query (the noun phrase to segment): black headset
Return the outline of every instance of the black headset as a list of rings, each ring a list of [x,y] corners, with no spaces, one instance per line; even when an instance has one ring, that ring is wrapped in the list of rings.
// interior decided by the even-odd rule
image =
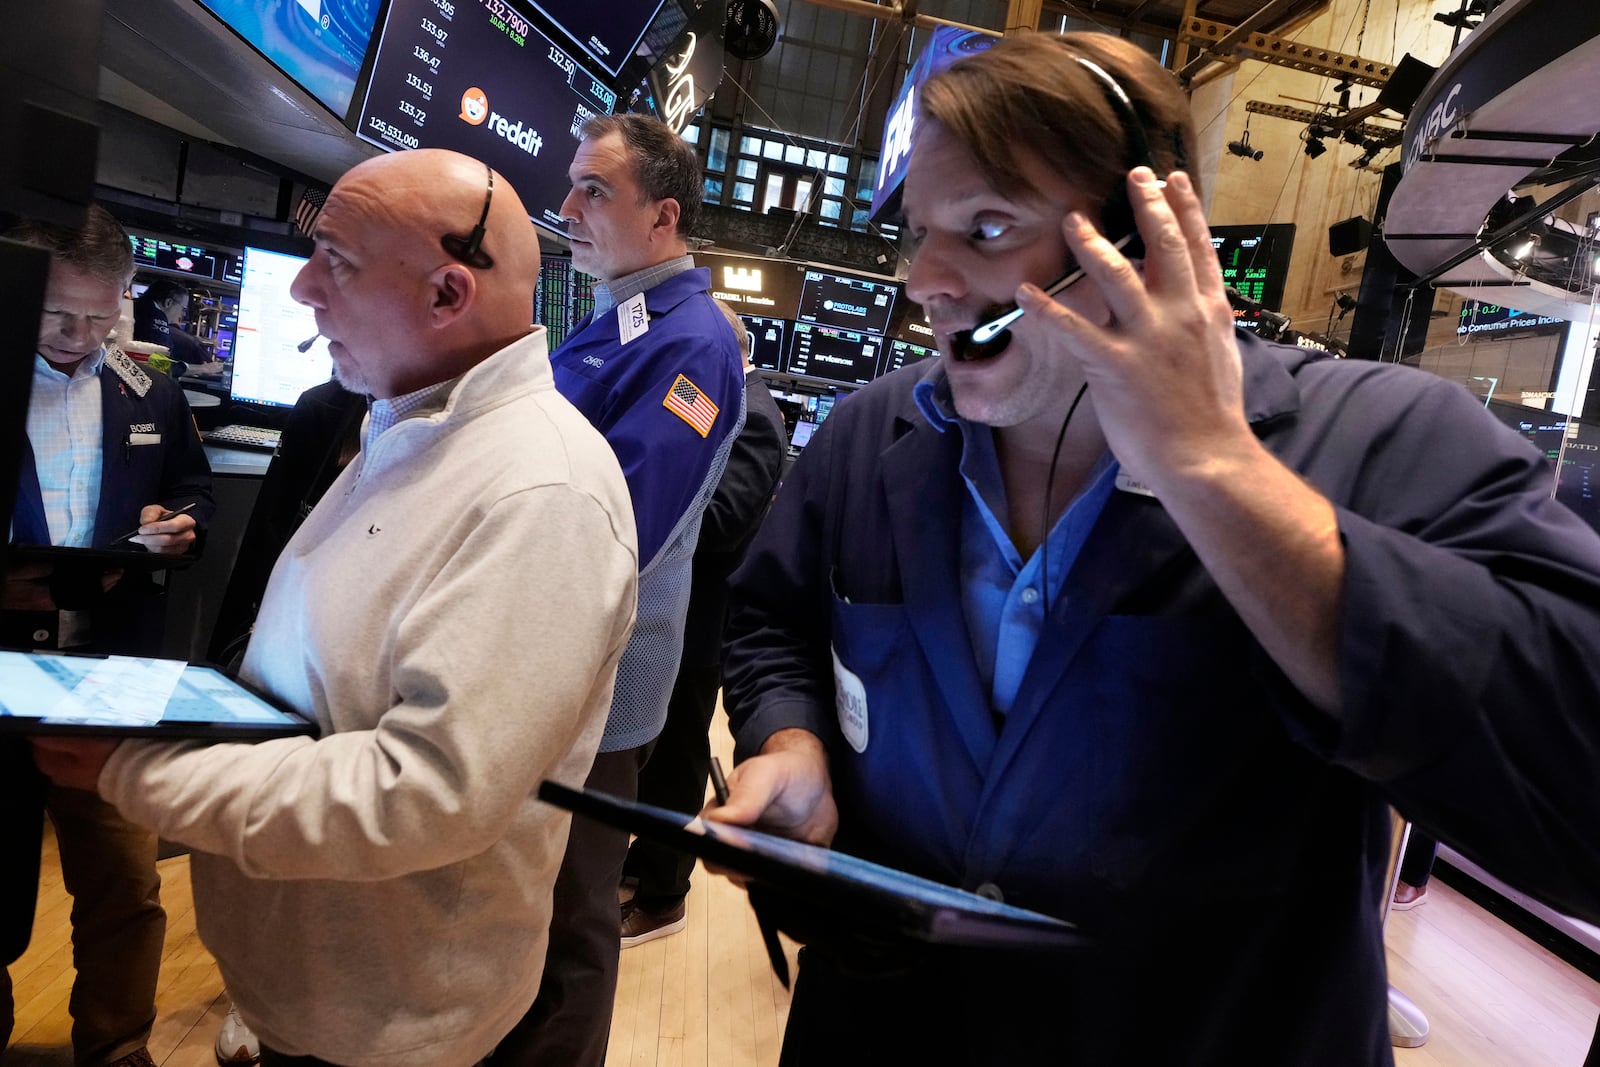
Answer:
[[[481,248],[486,230],[486,223],[491,204],[494,181],[494,170],[486,164],[487,176],[486,196],[480,219],[469,235],[447,234],[440,238],[440,243],[446,252],[463,263],[477,269],[490,269],[495,261]]]
[[[1123,175],[1141,165],[1156,170],[1151,154],[1146,130],[1136,111],[1131,98],[1113,76],[1095,62],[1074,54],[1072,58],[1099,81],[1106,101],[1115,113],[1128,145],[1127,165],[1123,169]],[[1132,240],[1122,247],[1123,254],[1130,259],[1143,258],[1143,249],[1126,189],[1126,181],[1118,181],[1101,210],[1101,232],[1109,240],[1115,240],[1132,233]]]

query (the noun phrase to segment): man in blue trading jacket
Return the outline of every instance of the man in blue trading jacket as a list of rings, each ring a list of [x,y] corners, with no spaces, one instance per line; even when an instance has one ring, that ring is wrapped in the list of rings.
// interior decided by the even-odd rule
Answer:
[[[104,208],[91,207],[80,232],[29,222],[11,228],[8,238],[49,249],[51,259],[27,421],[27,434],[11,533],[14,542],[100,548],[137,527],[132,544],[163,555],[187,553],[213,510],[209,467],[182,390],[166,376],[141,367],[106,342],[134,269],[129,237]],[[145,1048],[154,1020],[154,998],[165,927],[155,863],[157,836],[123,818],[93,792],[39,784],[30,767],[3,783],[23,805],[7,802],[6,819],[23,819],[42,802],[54,825],[67,889],[72,894],[75,979],[69,1003],[75,1061],[87,1067],[151,1064]],[[161,600],[134,571],[87,574],[88,589],[42,565],[21,564],[6,575],[0,644],[149,654],[160,645]],[[10,977],[0,971],[0,1048],[12,1029]],[[161,514],[187,506],[191,510],[163,521]]]
[[[593,118],[580,129],[580,143],[568,171],[573,188],[563,203],[574,268],[598,278],[595,308],[551,357],[557,388],[601,431],[617,455],[630,488],[639,539],[639,601],[636,625],[619,667],[614,699],[588,787],[634,798],[640,769],[663,725],[681,654],[693,555],[703,514],[745,417],[743,374],[737,339],[709,295],[710,272],[695,268],[686,246],[701,203],[702,177],[694,151],[665,124],[651,117],[627,114]],[[495,1063],[600,1067],[604,1062],[620,952],[620,918],[617,895],[629,837],[588,820],[574,819],[557,886],[548,955],[540,992],[528,1014],[496,1052]]]
[[[746,421],[734,443],[725,470],[705,514],[693,562],[693,578],[686,618],[683,653],[672,691],[666,722],[639,779],[638,800],[655,806],[690,813],[698,811],[704,800],[711,759],[709,732],[721,683],[722,638],[726,620],[727,578],[740,561],[768,508],[779,481],[787,443],[783,416],[762,375],[749,364],[750,332],[734,310],[721,300],[714,301],[735,332],[745,364]],[[683,929],[686,924],[686,898],[695,861],[692,855],[642,837],[630,844],[623,872],[635,892],[621,907],[622,947],[629,948]]]
[[[1404,367],[1319,358],[1235,331],[1195,184],[1180,170],[1194,143],[1185,96],[1170,74],[1130,42],[1092,34],[1028,34],[958,61],[920,88],[918,126],[904,192],[907,233],[920,244],[906,284],[937,336],[942,358],[874,381],[831,414],[790,473],[734,584],[724,691],[740,758],[720,820],[761,825],[1076,922],[1093,944],[1068,957],[927,957],[898,970],[841,939],[805,948],[786,1031],[783,1063],[1382,1064],[1390,1062],[1381,920],[1391,801],[1503,878],[1578,916],[1600,916],[1600,538],[1552,498],[1550,467],[1458,385]],[[980,350],[964,335],[1014,299],[1023,311],[1005,347]],[[1135,265],[1090,221],[1132,214],[1148,251]],[[1040,290],[1076,261],[1088,277],[1050,299]]]

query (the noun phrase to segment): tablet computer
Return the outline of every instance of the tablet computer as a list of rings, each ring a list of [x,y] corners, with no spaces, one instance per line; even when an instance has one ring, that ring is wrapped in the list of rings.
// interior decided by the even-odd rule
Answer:
[[[680,850],[739,873],[748,880],[759,914],[803,942],[822,929],[830,936],[856,936],[880,945],[901,941],[944,946],[1037,952],[1072,950],[1088,944],[1088,938],[1070,923],[828,849],[623,799],[589,789],[574,789],[546,779],[537,792],[543,801]]]
[[[92,570],[97,573],[112,569],[149,571],[186,568],[200,558],[192,554],[178,555],[150,552],[139,544],[124,542],[116,546],[96,547],[81,547],[12,543],[9,547],[9,566],[27,563],[49,563],[60,569]]]
[[[158,739],[260,740],[283,736],[316,735],[317,725],[214,668],[192,665],[180,660],[0,649],[0,732],[90,735]]]

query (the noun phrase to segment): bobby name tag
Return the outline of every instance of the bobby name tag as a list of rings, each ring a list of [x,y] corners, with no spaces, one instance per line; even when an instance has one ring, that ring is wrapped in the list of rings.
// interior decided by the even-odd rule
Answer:
[[[646,310],[644,293],[640,293],[616,306],[619,328],[620,343],[625,345],[648,332],[648,315]]]

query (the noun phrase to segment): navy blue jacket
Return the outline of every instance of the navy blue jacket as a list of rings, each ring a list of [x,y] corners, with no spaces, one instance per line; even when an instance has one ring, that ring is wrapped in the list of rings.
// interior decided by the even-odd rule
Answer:
[[[616,309],[584,318],[550,359],[556,388],[601,432],[615,453],[628,484],[637,529],[640,570],[638,612],[632,634],[619,663],[613,703],[599,751],[603,753],[639,747],[659,736],[682,654],[693,559],[703,517],[744,420],[744,381],[737,339],[708,294],[710,272],[702,268],[683,271],[644,292],[649,329],[622,345]],[[669,391],[678,392],[683,378],[700,398],[696,411],[706,415],[699,426],[667,406]]]
[[[165,375],[137,365],[117,349],[109,349],[99,376],[102,401],[102,477],[92,545],[103,547],[137,526],[142,507],[156,502],[171,510],[191,504],[201,545],[215,509],[210,468],[182,387]],[[93,604],[93,648],[102,651],[152,655],[160,649],[164,602],[146,576],[130,571],[107,596]],[[11,533],[16,543],[47,544],[51,543],[31,444],[25,438]],[[7,612],[0,616],[0,642],[49,648],[57,647],[59,618],[56,612]],[[159,441],[134,445],[134,434]]]
[[[1011,1021],[1049,1047],[1091,1063],[1232,1064],[1263,1040],[1262,1018],[1288,1040],[1258,1051],[1261,1063],[1326,1065],[1389,1062],[1380,917],[1392,803],[1507,880],[1578,916],[1600,916],[1600,790],[1594,789],[1594,753],[1600,752],[1600,537],[1550,497],[1551,471],[1539,455],[1456,385],[1403,367],[1324,359],[1243,336],[1247,416],[1262,442],[1335,504],[1346,551],[1340,666],[1343,712],[1337,723],[1308,704],[1261,651],[1156,499],[1115,491],[1071,570],[1010,713],[997,729],[972,654],[959,597],[960,433],[933,430],[912,401],[912,386],[939,366],[906,367],[841,402],[795,464],[733,585],[724,695],[741,759],[782,727],[805,727],[828,745],[841,821],[835,847],[962,887],[998,886],[1008,901],[1076,921],[1099,940],[1060,983],[1059,1011]],[[865,749],[855,752],[838,728],[832,652],[867,692]]]
[[[116,349],[109,349],[100,373],[103,435],[103,468],[93,543],[99,548],[136,526],[142,507],[157,502],[169,509],[196,504],[191,512],[201,532],[208,526],[214,510],[210,468],[182,387],[165,375],[137,365]],[[13,539],[18,543],[49,544],[50,539],[31,445],[25,440],[13,526]],[[159,443],[132,445],[133,433],[159,435]]]

